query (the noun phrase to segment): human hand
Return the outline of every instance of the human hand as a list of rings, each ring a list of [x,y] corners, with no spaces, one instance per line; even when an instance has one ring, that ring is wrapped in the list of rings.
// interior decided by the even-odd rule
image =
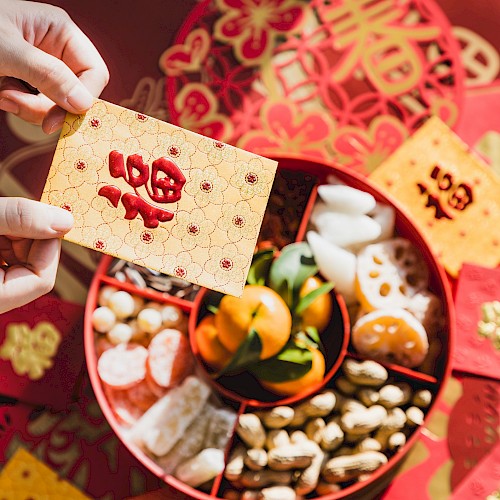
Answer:
[[[73,226],[73,216],[68,212],[60,208],[23,198],[5,197],[0,197],[0,260],[3,264],[0,268],[0,313],[22,306],[49,292],[53,288],[56,276],[61,246],[61,237]]]
[[[52,133],[62,126],[66,111],[78,114],[87,111],[93,103],[93,96],[99,96],[109,79],[107,67],[93,44],[62,9],[54,6],[19,0],[0,0],[0,110],[10,112],[31,123],[41,124],[45,133]],[[31,94],[19,79],[40,90],[38,95]]]

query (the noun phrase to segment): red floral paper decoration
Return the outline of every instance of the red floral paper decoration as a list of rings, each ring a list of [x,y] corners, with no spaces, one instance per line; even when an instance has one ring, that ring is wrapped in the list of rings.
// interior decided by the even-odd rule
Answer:
[[[327,159],[335,159],[363,173],[369,173],[398,146],[409,134],[431,115],[437,115],[452,126],[456,122],[460,110],[463,86],[463,70],[460,62],[459,47],[444,16],[432,0],[267,0],[206,0],[194,9],[177,36],[176,43],[163,54],[160,63],[167,76],[167,102],[173,121],[203,134],[268,154],[284,152],[299,152]],[[185,55],[188,47],[193,47],[192,56]]]

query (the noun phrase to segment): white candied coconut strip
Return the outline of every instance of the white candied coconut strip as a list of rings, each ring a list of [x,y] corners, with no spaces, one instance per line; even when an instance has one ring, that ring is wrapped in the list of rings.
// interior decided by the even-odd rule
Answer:
[[[396,213],[394,208],[388,205],[380,203],[377,203],[375,207],[369,214],[371,218],[379,224],[381,228],[381,233],[377,239],[377,241],[383,241],[392,238],[394,234],[395,228],[395,221]]]
[[[321,236],[330,242],[344,248],[354,245],[365,244],[369,243],[377,239],[381,234],[381,228],[380,224],[368,216],[364,215],[358,215],[330,212],[324,212],[316,217],[315,223]]]
[[[190,486],[196,487],[215,478],[218,474],[222,472],[224,468],[224,451],[212,448],[208,448],[203,450],[195,456],[181,464],[176,470],[174,475],[181,481]]]
[[[317,265],[324,278],[334,283],[337,291],[342,294],[347,304],[350,304],[356,301],[355,292],[356,259],[355,255],[327,241],[317,233],[310,230],[307,234],[307,239]]]
[[[203,447],[208,448],[225,449],[226,446],[231,436],[237,417],[236,412],[225,408],[218,408],[213,411],[209,420],[208,429]]]
[[[157,456],[163,456],[168,453],[185,432],[188,427],[204,406],[210,394],[210,390],[207,384],[195,376],[188,376],[181,385],[172,389],[152,406],[136,423],[131,434],[134,443]]]
[[[376,202],[375,198],[370,194],[345,185],[328,184],[318,186],[318,195],[331,209],[337,212],[346,213],[357,215],[362,215],[371,211],[375,208]]]
[[[197,454],[205,447],[204,444],[208,436],[208,430],[209,424],[212,420],[216,409],[208,403],[202,409],[200,413],[188,427],[184,435],[166,455],[158,459],[158,463],[167,474],[172,474],[178,465]]]

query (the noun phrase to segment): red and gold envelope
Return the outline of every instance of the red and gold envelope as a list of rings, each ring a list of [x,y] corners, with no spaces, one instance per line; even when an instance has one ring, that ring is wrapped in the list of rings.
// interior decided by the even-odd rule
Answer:
[[[63,480],[53,471],[47,466],[38,460],[26,450],[19,448],[0,473],[0,491],[2,494],[2,500],[42,500],[46,499],[55,500],[89,500],[89,497],[81,492],[69,483]]]
[[[64,238],[70,241],[225,293],[241,295],[248,271],[277,166],[275,162],[147,116],[97,99],[86,115],[67,115],[41,201],[67,209],[74,214],[75,226]]]
[[[78,305],[66,302],[52,295],[46,295],[33,302],[0,315],[0,395],[13,397],[27,403],[48,405],[54,408],[64,408],[71,396],[83,362],[83,336],[82,329],[83,307]]]
[[[371,174],[370,179],[405,206],[412,219],[429,241],[431,247],[446,269],[453,277],[457,276],[464,262],[480,264],[489,267],[495,267],[500,264],[500,235],[498,229],[500,222],[500,178],[494,171],[468,150],[467,146],[440,120],[434,116]]]
[[[455,299],[457,328],[456,345],[454,353],[454,367],[459,370],[500,380],[500,338],[498,334],[500,330],[500,325],[494,326],[495,318],[500,324],[500,269],[490,269],[479,266],[464,264],[459,277]],[[496,318],[494,306],[497,301],[498,318]]]
[[[491,452],[490,454],[486,456],[460,484],[454,492],[450,500],[455,500],[488,499],[496,499],[500,493],[500,441]]]

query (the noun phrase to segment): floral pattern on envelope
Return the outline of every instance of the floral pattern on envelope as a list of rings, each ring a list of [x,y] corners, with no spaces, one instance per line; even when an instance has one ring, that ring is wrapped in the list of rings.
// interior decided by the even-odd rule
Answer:
[[[74,215],[75,225],[64,239],[169,274],[182,277],[189,281],[225,293],[241,296],[277,166],[275,162],[147,116],[97,99],[92,108],[84,115],[67,115],[41,201],[64,208]]]

